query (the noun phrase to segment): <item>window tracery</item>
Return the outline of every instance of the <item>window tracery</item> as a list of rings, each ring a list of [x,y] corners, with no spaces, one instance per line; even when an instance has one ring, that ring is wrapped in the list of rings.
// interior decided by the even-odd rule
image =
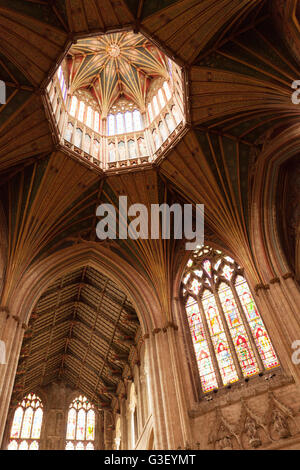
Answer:
[[[39,450],[39,442],[41,431],[43,416],[43,406],[41,400],[37,395],[30,393],[19,403],[15,411],[10,436],[10,441],[8,446],[8,450]]]
[[[67,425],[66,442],[65,450],[94,450],[95,430],[95,414],[94,407],[85,396],[81,395],[74,399],[69,408]]]
[[[256,375],[263,371],[279,366],[279,362],[241,267],[231,258],[218,251],[204,246],[199,252],[195,253],[188,263],[183,279],[183,296],[199,372],[203,392],[207,392],[238,381],[238,380]]]

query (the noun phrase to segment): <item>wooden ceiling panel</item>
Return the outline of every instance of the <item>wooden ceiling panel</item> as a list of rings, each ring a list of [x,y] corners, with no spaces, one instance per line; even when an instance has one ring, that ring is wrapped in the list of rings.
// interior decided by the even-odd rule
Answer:
[[[131,348],[136,349],[132,342],[131,346],[122,340],[124,332],[119,330],[119,323],[121,316],[127,314],[123,310],[124,305],[134,311],[125,294],[110,280],[101,273],[90,267],[86,267],[66,275],[52,284],[42,296],[35,307],[22,346],[23,357],[20,358],[14,390],[15,399],[34,386],[44,387],[53,380],[58,379],[65,380],[69,385],[81,389],[93,402],[98,402],[100,396],[109,403],[115,398],[112,393],[121,378],[110,374],[111,369],[119,370],[122,376],[130,367],[115,361],[115,353],[123,353],[129,357]],[[127,327],[127,333],[134,339],[138,331],[138,322]]]

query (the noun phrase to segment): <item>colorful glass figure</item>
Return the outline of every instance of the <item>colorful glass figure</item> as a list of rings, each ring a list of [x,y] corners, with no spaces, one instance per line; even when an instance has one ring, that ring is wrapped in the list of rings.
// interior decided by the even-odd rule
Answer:
[[[66,450],[94,450],[93,442],[95,439],[95,414],[94,407],[85,396],[81,395],[72,401],[70,406],[68,415],[66,439]]]
[[[203,392],[207,392],[224,385],[238,381],[242,376],[247,377],[255,375],[261,372],[262,364],[264,369],[271,369],[280,365],[266,329],[260,315],[242,269],[232,258],[208,247],[203,247],[194,252],[193,259],[190,259],[183,277],[183,294],[185,298],[186,311],[200,376]],[[209,331],[209,338],[204,332]]]
[[[15,411],[10,436],[10,441],[8,447],[9,450],[38,450],[39,446],[39,441],[41,433],[43,416],[43,406],[39,397],[34,394],[30,393],[21,401]]]

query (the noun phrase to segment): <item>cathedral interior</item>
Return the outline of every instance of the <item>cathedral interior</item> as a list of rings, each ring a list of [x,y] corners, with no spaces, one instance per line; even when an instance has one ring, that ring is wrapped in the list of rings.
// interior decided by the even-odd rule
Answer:
[[[0,0],[0,447],[4,450],[209,450],[300,449],[300,93],[300,0]],[[123,217],[119,206],[121,196],[132,206],[137,203],[150,210],[153,205],[204,206],[204,243],[187,251],[184,237],[101,237],[97,235],[99,205],[114,207],[120,235],[133,221],[130,215]]]

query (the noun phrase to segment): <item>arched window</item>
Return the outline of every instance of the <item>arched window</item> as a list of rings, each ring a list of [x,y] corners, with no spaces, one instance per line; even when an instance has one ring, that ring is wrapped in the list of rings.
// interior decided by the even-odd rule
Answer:
[[[172,96],[169,86],[168,82],[164,82],[163,86],[167,99],[170,100]]]
[[[81,148],[82,142],[82,137],[83,133],[81,129],[80,128],[76,128],[75,135],[74,143],[77,147]]]
[[[109,162],[111,162],[115,161],[115,144],[112,142],[110,142],[108,146],[109,150]]]
[[[98,112],[96,111],[95,110],[94,119],[94,128],[95,132],[99,132],[100,117]]]
[[[65,135],[65,139],[70,142],[72,141],[73,127],[72,123],[70,122],[69,121],[67,128],[66,126]]]
[[[175,128],[174,122],[170,114],[168,112],[165,116],[165,120],[169,131],[171,134]]]
[[[116,114],[117,134],[123,134],[125,131],[124,119],[124,115],[121,113]]]
[[[279,366],[279,362],[247,282],[242,268],[230,257],[208,247],[201,247],[188,262],[184,276],[182,289],[186,311],[200,376],[203,392],[208,392],[239,380]]]
[[[87,134],[85,134],[84,143],[84,151],[88,153],[89,153],[90,149],[91,141],[91,137]]]
[[[134,140],[130,140],[128,141],[128,145],[129,157],[131,158],[136,157],[136,145]]]
[[[8,446],[8,450],[38,450],[42,424],[43,414],[43,406],[39,397],[34,394],[30,393],[19,403],[17,408],[15,411],[10,436],[10,441]]]
[[[153,117],[152,105],[150,102],[148,105],[148,110],[150,124],[153,120],[154,116]]]
[[[74,96],[72,96],[71,104],[70,109],[70,114],[74,117],[75,117],[78,101],[76,97]]]
[[[110,114],[107,121],[108,123],[108,135],[110,136],[115,134],[116,133],[115,126],[115,116],[111,114]]]
[[[80,395],[78,398],[74,399],[69,408],[68,417],[66,439],[66,450],[94,450],[95,430],[95,414],[94,407],[85,396]]]
[[[160,103],[160,107],[162,108],[164,107],[166,103],[165,104],[165,99],[163,94],[162,89],[159,89],[158,94],[158,98]]]
[[[147,150],[146,148],[144,139],[141,137],[136,141],[138,142],[138,146],[140,155],[145,156],[143,155],[147,155]]]
[[[176,105],[172,106],[171,110],[177,124],[178,125],[181,120],[181,118],[177,107],[175,106]]]
[[[156,96],[154,96],[152,101],[154,110],[155,117],[156,116],[158,115],[160,110],[159,108],[158,101]]]
[[[86,121],[87,126],[91,128],[92,127],[92,123],[93,111],[91,107],[90,106],[87,108],[87,112]]]
[[[132,113],[129,111],[128,110],[125,114],[125,118],[126,132],[128,133],[133,132],[133,128]]]
[[[142,130],[143,126],[142,123],[142,119],[140,111],[136,110],[134,110],[133,113],[133,123],[134,129],[135,131],[139,131]]]
[[[166,128],[163,122],[161,121],[160,120],[158,127],[162,137],[163,143],[168,137],[168,133]]]
[[[100,147],[100,142],[96,139],[94,139],[93,150],[93,155],[94,157],[99,159],[100,157],[99,153]]]
[[[119,158],[120,160],[124,160],[126,158],[126,154],[125,145],[124,141],[120,141],[118,144]]]
[[[83,122],[85,109],[85,105],[83,101],[81,101],[79,105],[78,120],[81,120],[79,121]]]

